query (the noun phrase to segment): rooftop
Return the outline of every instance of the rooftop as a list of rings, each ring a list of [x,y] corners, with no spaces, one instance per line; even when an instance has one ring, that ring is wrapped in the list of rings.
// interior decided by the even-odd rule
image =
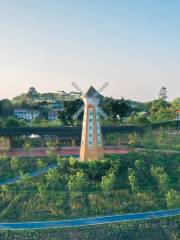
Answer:
[[[92,86],[88,89],[88,90],[86,94],[85,93],[85,97],[91,97],[94,98],[92,97],[97,98],[101,98],[102,95]]]

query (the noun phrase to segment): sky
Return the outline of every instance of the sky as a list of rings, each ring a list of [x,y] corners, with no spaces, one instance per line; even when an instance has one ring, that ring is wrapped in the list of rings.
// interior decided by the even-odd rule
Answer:
[[[180,81],[179,77],[180,67],[180,0],[174,0],[28,0],[0,0],[0,98],[10,98],[28,90],[33,85],[39,92],[55,92],[59,90],[69,91],[74,90],[70,83],[74,81],[85,91],[91,85],[98,89],[105,81],[109,81],[109,87],[102,93],[106,96],[111,96],[117,98],[123,97],[140,101],[148,101],[158,97],[158,92],[163,85],[167,88],[169,101],[180,96]]]

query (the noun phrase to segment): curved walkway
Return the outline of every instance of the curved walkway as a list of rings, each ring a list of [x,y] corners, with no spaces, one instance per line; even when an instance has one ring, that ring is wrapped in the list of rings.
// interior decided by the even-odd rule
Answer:
[[[170,210],[166,210],[149,212],[128,214],[98,217],[79,219],[70,220],[54,221],[34,222],[9,223],[0,223],[0,230],[27,230],[46,229],[58,228],[77,227],[82,227],[91,225],[110,224],[124,222],[130,221],[145,220],[168,217],[176,216],[180,215],[180,209],[174,209]]]
[[[26,174],[26,176],[31,178],[34,177],[41,175],[48,172],[49,169],[56,168],[57,166],[57,164],[53,164],[49,165],[49,166],[33,172],[29,173]],[[5,180],[7,181],[0,182],[0,187],[6,185],[8,185],[13,184],[17,182],[23,178],[23,176],[18,176],[16,177],[11,179]]]

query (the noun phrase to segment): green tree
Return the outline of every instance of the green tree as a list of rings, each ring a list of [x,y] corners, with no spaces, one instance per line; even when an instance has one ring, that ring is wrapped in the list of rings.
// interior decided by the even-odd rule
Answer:
[[[165,194],[166,198],[167,206],[170,208],[174,208],[178,207],[176,208],[180,207],[180,193],[172,189],[170,189],[166,194],[166,196]]]
[[[99,178],[99,177],[102,173],[102,165],[99,161],[95,160],[92,160],[88,162],[88,170],[89,176],[93,181],[97,178]]]
[[[129,183],[133,192],[137,192],[139,188],[138,181],[137,177],[136,176],[135,171],[133,169],[129,168],[128,171],[128,177]]]
[[[12,102],[8,99],[4,99],[0,101],[0,116],[3,117],[7,117],[13,114],[13,106]]]
[[[47,165],[43,160],[39,158],[37,161],[37,165],[38,169],[41,169],[46,167]]]
[[[22,168],[22,164],[20,159],[17,157],[12,157],[10,162],[11,164],[11,168],[16,171],[20,170]]]
[[[88,179],[84,172],[82,170],[78,172],[74,175],[71,175],[69,176],[68,187],[70,191],[82,191],[87,190],[88,186]]]
[[[159,99],[166,100],[167,98],[167,90],[164,86],[160,89],[159,94]]]
[[[151,175],[154,177],[158,184],[160,189],[163,191],[167,191],[167,190],[169,187],[170,181],[169,177],[166,173],[163,167],[159,167],[151,166]]]
[[[59,174],[56,168],[52,168],[51,170],[50,168],[45,176],[48,182],[50,182],[54,184],[57,184],[59,182],[60,178]]]
[[[137,133],[133,133],[129,135],[128,140],[129,145],[134,146],[136,146],[138,143],[138,137]]]
[[[78,110],[82,105],[82,100],[78,99],[77,100],[70,102],[65,102],[64,105],[64,110],[59,113],[59,117],[61,121],[63,124],[64,125],[73,125],[74,123],[72,117],[77,110],[78,112]],[[83,114],[82,113],[79,117],[80,120],[82,120],[82,118]]]
[[[115,173],[110,170],[107,175],[103,176],[102,178],[101,185],[101,189],[106,192],[113,191],[111,190],[115,189],[116,183],[116,178]]]
[[[118,118],[116,117],[119,116],[121,120],[127,115],[130,110],[130,107],[124,99],[124,98],[119,99],[121,100],[115,100],[111,103],[112,109],[112,113],[114,117],[114,119]]]
[[[11,116],[7,118],[5,122],[5,126],[8,127],[20,127],[21,125],[21,121],[12,116]]]
[[[4,119],[0,119],[0,128],[4,127],[5,125],[4,121],[2,120]]]
[[[172,108],[176,110],[180,109],[180,98],[177,98],[173,100],[172,103]]]
[[[32,147],[31,143],[27,142],[25,142],[25,145],[24,143],[23,148],[27,156],[30,155],[32,148]]]

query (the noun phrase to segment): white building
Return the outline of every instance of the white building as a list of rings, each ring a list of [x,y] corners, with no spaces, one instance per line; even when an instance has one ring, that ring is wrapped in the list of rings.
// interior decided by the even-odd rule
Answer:
[[[58,91],[57,95],[57,99],[62,102],[74,101],[80,98],[80,93],[78,92],[70,91],[72,92],[68,93],[64,91]]]
[[[31,121],[36,118],[40,116],[40,112],[36,110],[19,109],[18,109],[15,109],[14,112],[14,116],[18,118],[19,119],[23,119],[29,121]]]

